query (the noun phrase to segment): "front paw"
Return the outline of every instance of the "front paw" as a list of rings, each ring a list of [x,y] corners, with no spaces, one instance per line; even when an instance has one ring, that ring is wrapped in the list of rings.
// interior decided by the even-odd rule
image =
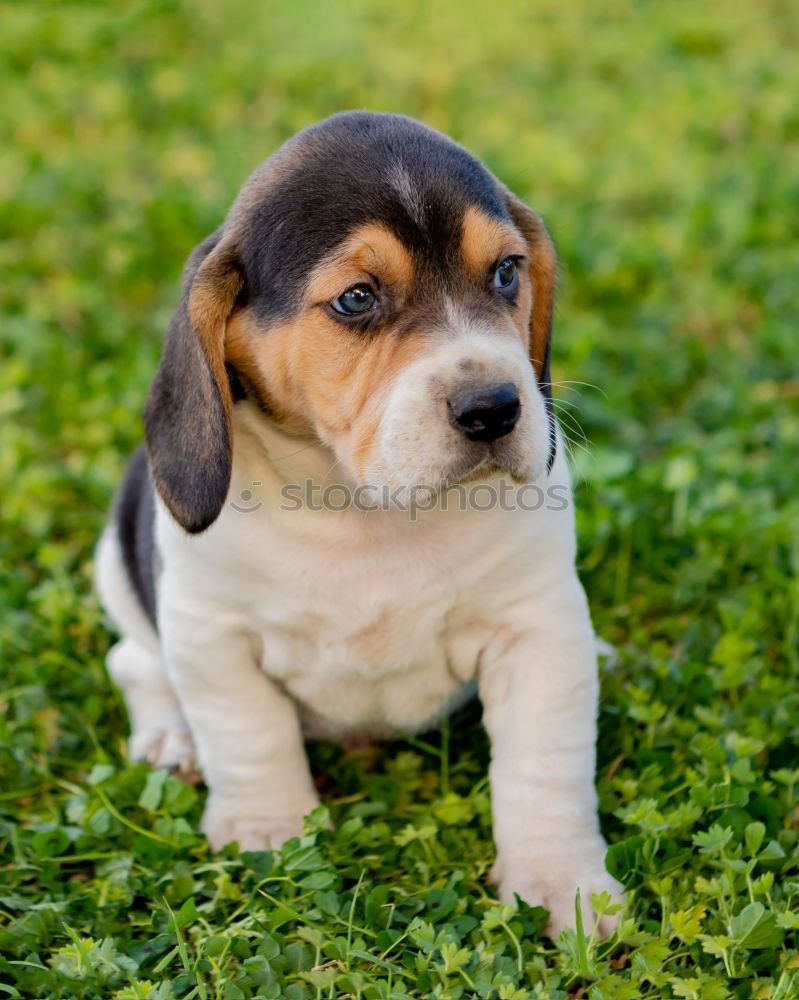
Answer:
[[[318,803],[314,802],[285,812],[275,811],[274,815],[268,811],[269,803],[264,803],[261,808],[251,799],[238,799],[210,792],[200,828],[215,851],[235,841],[242,851],[258,851],[268,849],[278,850],[286,841],[303,833],[303,819]]]
[[[129,755],[132,762],[146,761],[154,769],[164,768],[174,772],[188,783],[197,784],[200,779],[193,740],[189,729],[180,717],[161,719],[157,718],[147,727],[134,729],[129,740]]]
[[[514,903],[516,894],[530,905],[544,906],[551,913],[547,931],[550,937],[556,938],[565,927],[574,929],[576,924],[575,897],[579,888],[583,925],[586,934],[590,935],[594,927],[596,916],[591,904],[591,896],[606,891],[610,894],[614,903],[622,903],[623,888],[606,870],[604,864],[605,845],[592,844],[583,851],[570,850],[568,854],[560,855],[533,849],[523,859],[499,857],[493,872],[502,902]],[[618,917],[614,914],[602,916],[599,921],[599,933],[604,936],[611,934],[615,929]]]

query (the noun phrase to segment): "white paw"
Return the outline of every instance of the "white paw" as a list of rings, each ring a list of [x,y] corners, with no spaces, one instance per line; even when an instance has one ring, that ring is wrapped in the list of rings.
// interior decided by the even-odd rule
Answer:
[[[237,842],[241,851],[277,850],[290,838],[303,835],[303,817],[315,807],[316,802],[310,803],[307,808],[288,814],[266,816],[257,814],[257,804],[251,800],[237,801],[210,793],[208,798],[200,828],[215,851],[230,843]]]
[[[523,862],[498,859],[493,873],[498,884],[500,900],[513,904],[515,893],[529,904],[546,907],[551,912],[547,932],[554,939],[567,927],[574,929],[576,924],[575,897],[579,888],[584,932],[588,935],[592,933],[596,919],[590,897],[605,891],[610,894],[614,903],[622,903],[623,888],[604,868],[604,844],[601,849],[592,848],[580,855],[572,852],[560,857],[549,852],[531,856]],[[618,914],[601,916],[599,923],[599,933],[604,936],[613,933],[618,920]]]
[[[190,731],[182,720],[135,729],[129,740],[129,754],[132,761],[137,762],[143,761],[158,769],[163,768],[176,771],[188,780],[195,780],[199,779],[195,747]]]

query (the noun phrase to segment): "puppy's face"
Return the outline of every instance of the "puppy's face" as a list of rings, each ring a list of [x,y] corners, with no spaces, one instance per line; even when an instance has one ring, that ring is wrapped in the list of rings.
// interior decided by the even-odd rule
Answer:
[[[427,490],[502,470],[520,482],[542,475],[552,458],[553,433],[547,369],[555,264],[550,241],[540,221],[464,150],[437,133],[398,116],[355,113],[336,116],[294,138],[251,178],[233,207],[224,227],[196,251],[187,268],[183,302],[174,320],[147,409],[148,441],[156,484],[174,515],[189,530],[201,530],[214,520],[225,498],[230,472],[230,378],[261,405],[265,417],[299,433],[314,435],[329,445],[354,482],[411,498],[420,486]],[[207,473],[190,468],[199,461]]]

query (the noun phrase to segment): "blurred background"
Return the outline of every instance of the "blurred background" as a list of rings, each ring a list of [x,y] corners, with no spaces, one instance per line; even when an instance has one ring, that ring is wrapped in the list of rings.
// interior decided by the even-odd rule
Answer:
[[[799,10],[795,3],[519,2],[486,5],[475,0],[229,2],[174,0],[118,5],[66,2],[5,4],[0,15],[0,490],[0,654],[9,667],[13,709],[0,730],[8,787],[30,789],[34,810],[61,809],[57,778],[76,775],[102,744],[122,758],[126,722],[101,666],[108,640],[91,587],[91,555],[126,457],[142,437],[141,411],[189,251],[219,224],[248,173],[293,132],[339,109],[366,108],[409,114],[455,137],[544,216],[558,246],[562,275],[552,358],[558,405],[574,454],[580,529],[580,563],[599,631],[621,649],[621,667],[605,679],[600,769],[621,758],[600,790],[612,836],[636,787],[632,775],[706,764],[722,732],[736,730],[771,747],[773,761],[787,760],[797,738],[799,383],[796,316],[799,267]],[[673,794],[658,778],[643,788],[651,796]]]

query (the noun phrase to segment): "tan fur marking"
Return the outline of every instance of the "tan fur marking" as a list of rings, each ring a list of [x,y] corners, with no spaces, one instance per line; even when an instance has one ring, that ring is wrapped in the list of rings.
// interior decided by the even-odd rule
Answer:
[[[520,280],[517,301],[517,307],[513,314],[513,323],[520,340],[527,350],[533,360],[533,353],[531,335],[533,300],[533,288],[530,280]],[[536,376],[540,378],[540,370],[534,362]]]
[[[308,303],[313,304],[333,300],[355,282],[368,280],[372,274],[388,285],[399,286],[401,291],[409,287],[413,277],[413,263],[409,253],[395,236],[385,227],[377,223],[370,223],[356,229],[332,254],[315,267],[311,274],[308,285]]]
[[[462,229],[461,249],[466,266],[474,277],[480,278],[486,275],[495,263],[507,256],[512,255],[526,256],[528,252],[527,244],[515,226],[503,220],[492,218],[476,206],[469,206],[464,214]]]
[[[319,308],[359,281],[368,281],[373,274],[381,283],[391,286],[399,300],[409,290],[413,277],[413,264],[409,253],[385,226],[375,223],[359,227],[332,255],[315,267],[309,279],[305,309],[293,320],[262,330],[246,308],[234,314],[227,325],[226,357],[284,425],[300,433],[316,432],[329,441],[341,435],[349,436],[353,461],[362,466],[373,443],[379,422],[380,402],[397,373],[423,350],[422,336],[391,337],[389,330],[371,338],[345,328]]]
[[[556,281],[556,259],[553,245],[543,225],[534,245],[529,264],[529,272],[533,288],[533,305],[531,321],[531,343],[530,352],[539,382],[549,347]]]
[[[224,244],[220,244],[203,262],[193,282],[188,303],[188,313],[191,324],[198,336],[202,350],[211,368],[213,376],[219,387],[229,426],[232,404],[225,367],[224,346],[225,326],[243,282],[241,274],[235,263],[235,256]]]
[[[309,309],[290,322],[262,329],[248,309],[235,312],[227,325],[226,356],[251,386],[255,386],[263,402],[287,428],[298,433],[316,432],[327,441],[344,434],[350,437],[352,457],[360,469],[365,464],[378,427],[382,403],[392,382],[405,366],[416,360],[424,349],[426,339],[423,332],[393,338],[389,332],[370,338],[344,328],[318,309]]]
[[[557,261],[553,244],[544,224],[540,217],[513,193],[505,189],[506,200],[513,219],[527,242],[528,271],[533,293],[530,323],[530,355],[540,383],[549,349],[557,276]]]

